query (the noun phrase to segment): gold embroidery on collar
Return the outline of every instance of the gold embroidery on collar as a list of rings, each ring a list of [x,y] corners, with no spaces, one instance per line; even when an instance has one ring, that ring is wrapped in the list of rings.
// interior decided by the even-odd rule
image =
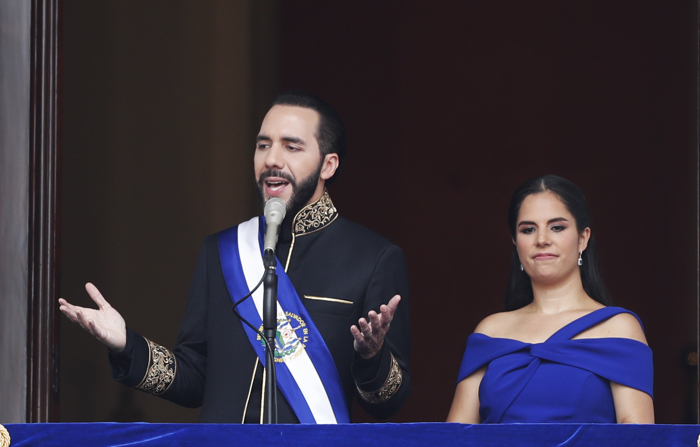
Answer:
[[[324,190],[322,197],[314,203],[308,205],[296,214],[293,224],[292,233],[299,236],[311,233],[319,230],[330,224],[338,217],[338,213],[331,200],[327,191]]]
[[[288,271],[289,266],[294,248],[296,237],[306,235],[322,229],[329,225],[338,218],[338,213],[328,193],[325,189],[322,197],[317,201],[306,206],[295,215],[292,226],[292,239],[284,269]]]
[[[362,390],[356,385],[360,395],[364,400],[372,404],[380,404],[389,400],[399,389],[402,383],[402,370],[391,352],[391,365],[389,374],[383,385],[378,390],[370,392]]]
[[[170,351],[162,346],[155,343],[150,340],[146,339],[149,346],[149,359],[146,373],[142,381],[136,387],[136,389],[156,395],[163,394],[173,384],[176,373],[177,366],[175,357]]]

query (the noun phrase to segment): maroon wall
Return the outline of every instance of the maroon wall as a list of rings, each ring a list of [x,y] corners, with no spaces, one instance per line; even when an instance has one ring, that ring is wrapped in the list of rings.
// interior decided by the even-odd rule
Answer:
[[[456,2],[452,4],[429,2],[284,2],[281,23],[281,87],[310,89],[325,98],[344,115],[350,136],[350,153],[342,178],[330,191],[341,213],[376,230],[402,246],[408,256],[411,280],[414,391],[408,403],[394,421],[438,421],[446,418],[466,337],[482,317],[501,309],[511,249],[505,211],[511,192],[527,178],[554,172],[571,180],[586,192],[595,220],[593,231],[598,239],[602,273],[617,303],[640,314],[654,353],[657,422],[665,423],[691,422],[693,370],[683,365],[683,356],[697,338],[696,255],[696,113],[697,3],[692,1],[662,2],[600,2]],[[356,421],[369,420],[358,411]]]

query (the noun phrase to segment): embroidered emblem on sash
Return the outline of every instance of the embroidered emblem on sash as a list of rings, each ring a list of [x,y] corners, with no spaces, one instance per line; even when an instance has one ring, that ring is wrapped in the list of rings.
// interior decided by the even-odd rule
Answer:
[[[277,324],[275,354],[275,362],[283,362],[294,359],[304,351],[309,339],[309,330],[306,323],[300,316],[291,312],[285,312],[285,318],[278,317]],[[263,345],[264,343],[259,334],[257,338]],[[262,332],[262,325],[259,330]]]

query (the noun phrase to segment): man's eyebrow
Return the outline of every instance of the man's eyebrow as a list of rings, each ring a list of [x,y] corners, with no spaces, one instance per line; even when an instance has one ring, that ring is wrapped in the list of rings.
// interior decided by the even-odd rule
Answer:
[[[283,136],[282,139],[283,141],[287,142],[301,145],[305,145],[307,143],[302,139],[297,137],[289,136]]]
[[[298,137],[288,136],[284,137],[282,137],[282,140],[286,142],[302,145],[305,145],[306,143],[304,140]],[[256,137],[256,142],[265,141],[269,141],[273,140],[268,136],[263,134],[261,134]]]

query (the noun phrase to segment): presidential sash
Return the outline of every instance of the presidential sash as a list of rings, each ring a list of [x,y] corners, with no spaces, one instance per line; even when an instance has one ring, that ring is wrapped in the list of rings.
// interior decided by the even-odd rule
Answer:
[[[275,357],[278,386],[294,411],[300,422],[306,424],[324,424],[349,423],[349,417],[341,381],[329,350],[302,303],[292,283],[277,259],[278,291],[277,325]],[[219,249],[222,268],[229,293],[234,302],[248,294],[264,275],[263,254],[264,217],[260,216],[219,233]],[[262,320],[263,286],[235,308],[243,317],[262,331]],[[263,365],[267,362],[263,342],[257,332],[242,323],[251,344]]]

